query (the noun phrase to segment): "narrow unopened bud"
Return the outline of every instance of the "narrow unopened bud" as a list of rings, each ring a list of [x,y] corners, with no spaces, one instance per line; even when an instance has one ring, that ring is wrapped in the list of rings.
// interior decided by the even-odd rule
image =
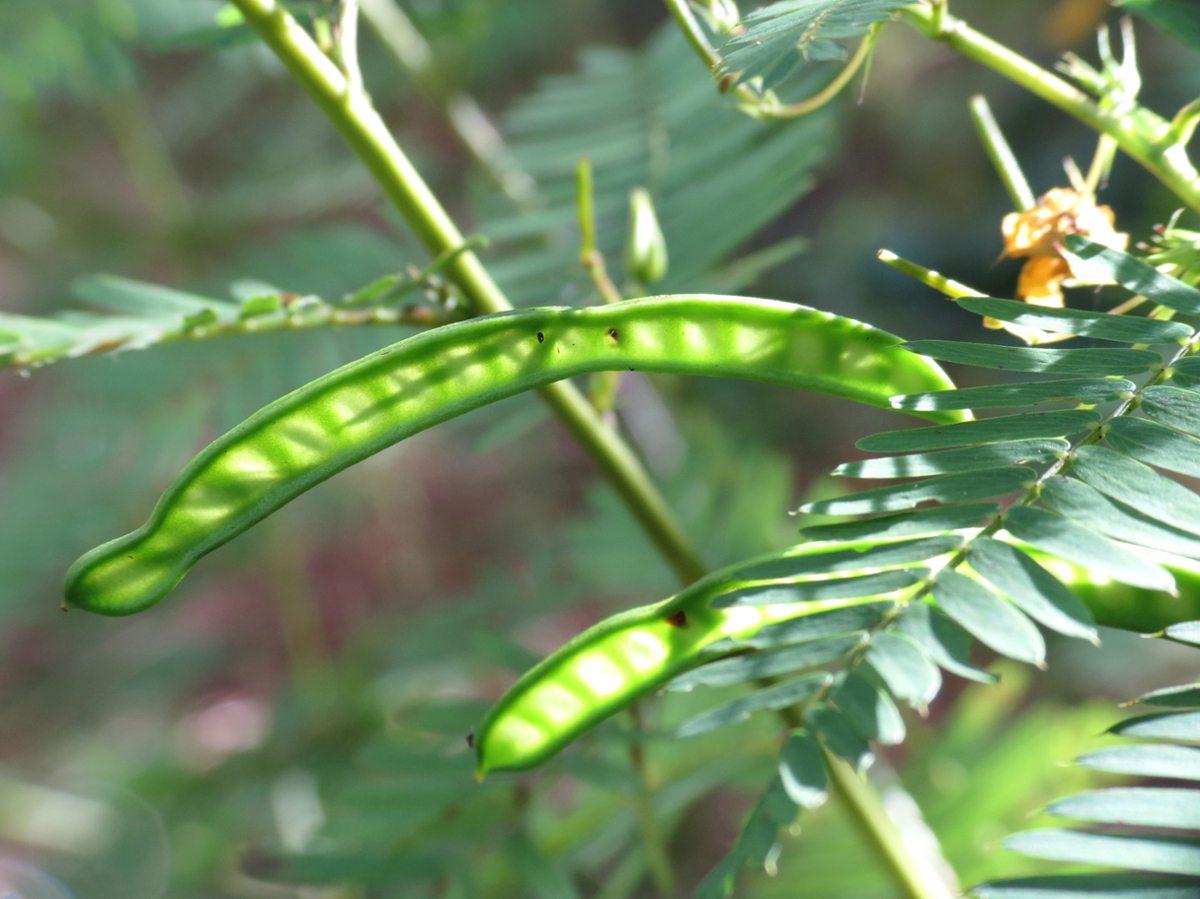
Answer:
[[[711,24],[718,33],[731,34],[739,30],[741,22],[739,10],[734,0],[705,0],[704,7]]]
[[[645,189],[639,187],[630,192],[630,222],[625,253],[625,264],[628,274],[641,284],[651,284],[660,280],[667,274],[668,258],[666,242],[658,222],[651,197]]]

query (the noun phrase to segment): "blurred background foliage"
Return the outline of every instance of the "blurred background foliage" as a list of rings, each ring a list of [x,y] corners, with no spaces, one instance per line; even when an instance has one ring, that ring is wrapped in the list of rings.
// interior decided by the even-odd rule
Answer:
[[[674,580],[578,449],[529,396],[508,401],[403,443],[323,485],[204,562],[167,605],[130,621],[58,613],[61,572],[82,550],[138,524],[170,477],[206,442],[270,400],[407,332],[381,326],[228,337],[0,375],[0,879],[24,899],[203,897],[621,897],[651,894],[635,826],[628,720],[613,720],[537,774],[473,784],[465,737],[489,703],[532,662],[602,616],[670,594]],[[618,272],[628,187],[644,183],[655,195],[673,262],[664,290],[738,291],[814,305],[914,337],[979,339],[977,320],[874,260],[883,246],[1000,297],[1013,294],[1018,263],[996,263],[1007,200],[967,119],[967,96],[986,92],[1037,193],[1063,183],[1062,157],[1091,158],[1093,135],[1046,105],[899,25],[885,29],[866,90],[810,118],[764,126],[726,108],[657,5],[639,0],[414,0],[403,8],[432,45],[437,71],[418,84],[371,31],[363,39],[364,76],[383,115],[467,232],[491,239],[483,257],[518,305],[593,302],[577,256],[572,167],[584,152],[595,164],[602,247]],[[331,299],[423,258],[342,142],[264,48],[213,27],[220,4],[206,0],[8,0],[0,6],[0,311],[42,315],[83,303],[77,278],[104,271],[226,299],[246,280]],[[949,688],[874,771],[896,816],[925,816],[931,865],[943,854],[966,883],[1038,869],[993,843],[1026,823],[1025,813],[1100,776],[1061,768],[1120,716],[1112,703],[1195,672],[1189,652],[1106,631],[1103,649],[1052,642],[1048,674],[1003,667],[1002,686]],[[816,490],[858,437],[898,420],[881,411],[754,384],[630,376],[621,382],[621,418],[713,566],[795,541],[787,510]],[[689,741],[657,739],[696,705],[685,693],[650,701],[646,747],[682,888],[691,889],[730,846],[749,800],[774,767],[778,736],[769,720]],[[835,806],[805,817],[773,872],[745,880],[744,896],[887,897],[889,883]],[[1093,58],[1095,25],[1114,16],[1103,0],[958,0],[955,12],[1044,65],[1068,49]],[[510,163],[532,176],[536,191],[513,200],[472,162],[436,99],[468,90],[502,126]],[[1178,45],[1139,25],[1146,106],[1173,111],[1200,92],[1200,70]],[[1173,212],[1168,193],[1120,156],[1104,198],[1137,241]]]

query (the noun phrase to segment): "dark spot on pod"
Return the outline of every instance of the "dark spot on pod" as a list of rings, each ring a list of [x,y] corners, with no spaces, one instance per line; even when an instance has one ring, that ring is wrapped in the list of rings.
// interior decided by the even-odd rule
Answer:
[[[545,342],[544,341],[544,336],[543,332],[538,331],[540,332],[537,332],[537,339],[539,343]]]
[[[609,329],[608,335],[615,343],[618,339],[618,333],[616,329]]]
[[[682,628],[687,626],[687,619],[685,611],[680,610],[665,619],[667,623],[673,626]]]
[[[130,554],[126,557],[131,560],[135,559],[134,558],[134,555]]]
[[[475,733],[468,733],[466,736],[466,741],[469,748],[474,748],[475,744]]]

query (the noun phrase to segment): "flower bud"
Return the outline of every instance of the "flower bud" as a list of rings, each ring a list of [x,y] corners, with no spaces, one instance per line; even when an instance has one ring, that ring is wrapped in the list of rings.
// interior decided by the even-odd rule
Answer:
[[[659,225],[650,195],[645,189],[639,187],[630,192],[630,222],[625,253],[625,265],[627,273],[639,283],[648,285],[659,281],[666,275],[668,267],[668,257],[665,239]]]

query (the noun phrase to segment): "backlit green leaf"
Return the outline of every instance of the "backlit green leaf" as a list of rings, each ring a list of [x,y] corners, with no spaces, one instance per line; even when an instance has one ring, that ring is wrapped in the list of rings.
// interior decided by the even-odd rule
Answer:
[[[1184,779],[1200,781],[1200,749],[1168,744],[1140,744],[1108,747],[1080,757],[1077,762],[1083,766],[1108,772],[1148,777]]]
[[[712,601],[711,606],[717,608],[736,606],[756,606],[823,601],[885,595],[916,584],[929,573],[927,569],[917,568],[882,572],[863,576],[806,581],[789,584],[746,588],[721,595]]]
[[[908,606],[896,621],[895,628],[896,632],[908,637],[919,645],[932,660],[947,671],[969,680],[989,684],[997,682],[996,676],[975,668],[968,663],[973,640],[959,625],[928,603],[918,602]]]
[[[1069,442],[1059,439],[1038,439],[1005,442],[925,453],[876,458],[842,464],[832,473],[838,476],[867,479],[903,478],[982,470],[1020,462],[1048,462],[1069,449]]]
[[[927,501],[945,503],[968,502],[1006,495],[1032,486],[1037,474],[1029,468],[1011,467],[933,477],[913,484],[890,485],[832,499],[805,504],[799,511],[812,514],[847,515],[907,509]]]
[[[1200,393],[1171,386],[1161,385],[1147,388],[1143,392],[1141,409],[1146,416],[1162,424],[1200,437]]]
[[[1098,639],[1090,611],[1075,594],[1029,556],[1009,544],[987,537],[978,537],[970,544],[969,563],[974,570],[1023,611],[1047,627],[1066,635],[1094,641]]]
[[[1096,489],[1155,520],[1192,533],[1200,533],[1200,497],[1185,487],[1145,465],[1108,448],[1099,446],[1088,446],[1077,449],[1073,470],[1083,481]]]
[[[1117,835],[1078,832],[1054,828],[1046,828],[1018,833],[1005,840],[1005,845],[1011,849],[1033,857],[1062,861],[1163,873],[1200,875],[1200,841],[1172,841]]]
[[[739,580],[763,580],[857,571],[869,568],[884,568],[897,567],[925,561],[955,550],[962,543],[962,538],[951,533],[929,538],[905,541],[866,549],[818,548],[811,550],[806,546],[798,552],[764,562],[753,563],[733,571],[729,577]]]
[[[1060,309],[1043,307],[1006,299],[966,297],[956,300],[960,306],[978,314],[1030,328],[1126,343],[1168,343],[1189,338],[1192,332],[1188,326],[1181,323],[1124,315],[1114,315],[1077,309]]]
[[[1148,371],[1162,362],[1160,354],[1147,350],[1123,349],[1054,349],[1015,347],[935,340],[920,340],[903,344],[904,349],[942,361],[1002,370],[1088,376],[1135,375]]]
[[[818,525],[805,528],[800,531],[801,536],[815,540],[857,541],[870,539],[882,541],[936,534],[980,524],[998,512],[1000,508],[997,503],[976,503],[961,506],[939,507],[861,520],[828,525]]]
[[[1200,477],[1200,440],[1147,419],[1123,416],[1112,419],[1106,426],[1105,433],[1107,442],[1118,451],[1146,463],[1194,477]]]
[[[709,663],[675,678],[665,688],[672,692],[690,691],[698,686],[724,686],[791,673],[804,668],[825,664],[840,658],[861,643],[861,634],[852,636],[810,641],[767,652],[758,652]]]
[[[856,634],[876,625],[896,604],[889,602],[855,605],[813,614],[765,626],[752,637],[731,641],[731,645],[756,647],[761,649],[793,644],[834,635]]]
[[[938,605],[945,614],[986,645],[1011,658],[1039,665],[1045,661],[1045,646],[1039,631],[1018,609],[1006,602],[982,584],[966,575],[953,571],[943,571],[933,583],[932,593]]]
[[[1087,791],[1056,801],[1048,806],[1047,811],[1055,816],[1084,821],[1189,829],[1200,828],[1200,796],[1195,789],[1144,787],[1118,787]]]
[[[899,452],[918,451],[1037,438],[1054,438],[1082,432],[1099,424],[1099,414],[1089,410],[1070,410],[1072,411],[1028,413],[929,427],[879,433],[862,439],[855,445],[861,450],[874,452]]]
[[[1174,579],[1164,568],[1144,559],[1114,542],[1054,512],[1025,506],[1012,508],[1005,514],[1005,526],[1012,536],[1050,554],[1122,582],[1155,590],[1173,591]]]
[[[1200,741],[1200,711],[1192,712],[1171,712],[1146,715],[1127,719],[1111,727],[1108,732],[1130,737],[1149,738],[1184,741]]]
[[[894,408],[909,411],[928,411],[958,409],[988,409],[1029,406],[1048,401],[1070,400],[1089,405],[1093,405],[1130,396],[1136,388],[1135,383],[1119,378],[1076,378],[968,388],[897,396],[889,400]]]
[[[1065,242],[1068,250],[1086,265],[1086,276],[1076,268],[1076,274],[1083,275],[1091,282],[1096,283],[1112,280],[1134,293],[1142,295],[1154,303],[1188,314],[1200,314],[1200,291],[1158,270],[1154,266],[1127,253],[1091,241],[1078,235],[1068,235]]]
[[[699,735],[747,719],[755,712],[785,708],[811,696],[821,687],[831,680],[831,676],[823,672],[804,676],[759,690],[749,695],[718,706],[686,721],[676,729],[675,735],[680,738]]]

